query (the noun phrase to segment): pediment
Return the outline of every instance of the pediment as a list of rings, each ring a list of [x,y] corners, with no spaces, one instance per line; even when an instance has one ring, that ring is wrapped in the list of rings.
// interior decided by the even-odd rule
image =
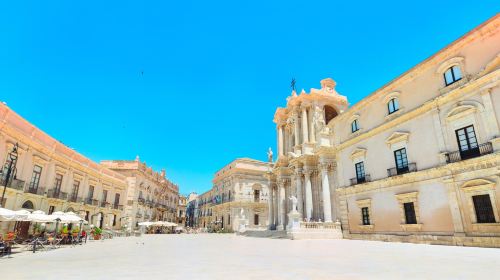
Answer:
[[[410,133],[406,132],[394,132],[386,139],[386,143],[387,145],[391,145],[400,142],[408,142],[408,140]]]
[[[467,191],[465,192],[483,191],[493,189],[495,189],[496,182],[485,179],[475,179],[469,181],[465,183],[461,186],[462,190]]]
[[[356,158],[365,158],[367,150],[363,148],[357,148],[353,150],[350,156],[351,160],[354,160]]]
[[[477,107],[473,105],[465,104],[463,105],[459,105],[455,107],[449,111],[446,117],[448,121],[454,120],[465,116],[469,114],[473,114],[477,109]]]

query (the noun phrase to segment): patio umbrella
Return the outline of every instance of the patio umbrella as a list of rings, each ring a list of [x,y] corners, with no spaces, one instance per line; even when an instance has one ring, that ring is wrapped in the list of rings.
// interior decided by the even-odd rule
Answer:
[[[140,226],[144,226],[148,227],[152,225],[153,223],[148,221],[146,222],[142,222],[137,224]]]
[[[14,220],[16,216],[16,212],[5,208],[0,208],[0,221],[9,221]]]
[[[15,220],[18,221],[28,221],[28,216],[29,218],[30,212],[28,210],[22,209],[23,210],[19,210],[15,211],[16,215]]]
[[[28,220],[32,222],[40,222],[44,223],[51,222],[55,222],[55,217],[48,215],[44,214],[46,213],[40,210],[36,210],[38,211],[33,211],[32,213],[28,215]]]

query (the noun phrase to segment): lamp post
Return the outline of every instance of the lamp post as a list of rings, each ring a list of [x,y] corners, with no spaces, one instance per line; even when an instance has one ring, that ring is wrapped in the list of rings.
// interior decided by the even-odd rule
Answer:
[[[3,202],[7,186],[8,186],[11,177],[15,177],[16,173],[16,165],[18,157],[17,148],[18,150],[18,143],[16,143],[13,148],[12,150],[7,156],[10,160],[7,166],[7,161],[5,167],[7,167],[7,170],[5,178],[4,187],[0,201],[0,206],[4,208]]]

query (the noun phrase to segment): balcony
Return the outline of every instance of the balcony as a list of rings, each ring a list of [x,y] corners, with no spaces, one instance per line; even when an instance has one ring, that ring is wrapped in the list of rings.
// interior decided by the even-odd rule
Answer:
[[[68,194],[57,189],[53,188],[53,189],[48,190],[47,195],[47,197],[52,198],[60,199],[65,200],[68,198]]]
[[[33,184],[29,183],[31,184],[26,184],[26,186],[24,190],[25,193],[30,193],[40,195],[44,195],[45,193],[45,188],[38,185]]]
[[[359,184],[362,184],[366,182],[370,182],[371,180],[371,178],[369,174],[365,174],[365,176],[363,177],[357,178],[359,177],[351,178],[350,180],[350,184],[351,186]]]
[[[106,208],[111,204],[105,201],[101,201],[99,204],[99,206],[103,208]]]
[[[84,201],[85,204],[89,205],[98,206],[99,203],[98,200],[91,198],[86,198]]]
[[[487,143],[480,144],[477,148],[466,150],[468,151],[456,151],[448,153],[445,154],[447,163],[451,163],[469,159],[482,156],[484,155],[493,153],[493,147],[491,142],[487,142]]]
[[[417,170],[417,168],[416,163],[410,163],[406,166],[401,168],[396,167],[388,169],[387,168],[388,176],[390,177],[399,175],[412,172],[416,172]]]
[[[12,179],[8,182],[7,187],[10,188],[18,190],[23,191],[24,185],[25,185],[25,181],[14,179]],[[1,185],[5,185],[5,179],[2,178]]]
[[[115,204],[113,204],[113,209],[122,210],[123,210],[123,205]]]
[[[76,202],[81,202],[81,198],[79,197],[75,194],[71,194],[68,199],[69,202],[73,202],[78,203]]]

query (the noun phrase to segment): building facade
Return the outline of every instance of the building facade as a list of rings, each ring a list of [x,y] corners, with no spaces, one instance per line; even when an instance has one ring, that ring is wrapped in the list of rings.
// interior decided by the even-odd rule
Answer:
[[[292,94],[287,100],[287,108],[278,108],[274,119],[277,125],[279,155],[271,176],[272,223],[279,229],[286,229],[288,213],[291,209],[288,194],[297,196],[299,212],[305,220],[326,224],[340,220],[344,238],[416,242],[422,243],[500,247],[500,174],[498,165],[500,160],[500,16],[497,15],[351,107],[344,96],[338,94],[335,89],[336,83],[331,79],[321,80],[321,89]]]
[[[187,202],[187,197],[183,195],[179,195],[179,202],[177,208],[177,219],[176,223],[180,225],[181,226],[186,226],[186,220],[187,214],[186,216]]]
[[[106,167],[125,176],[128,186],[126,194],[125,214],[128,224],[131,228],[137,228],[139,222],[150,221],[160,221],[177,222],[177,209],[179,201],[179,187],[166,178],[165,170],[158,172],[147,166],[145,162],[141,162],[138,155],[135,160],[130,161],[122,160],[109,160],[101,161],[101,165]]]
[[[264,175],[271,171],[271,164],[247,158],[242,158],[235,160],[217,172],[213,180],[212,197],[213,197],[211,210],[212,216],[220,228],[229,229],[233,231],[237,231],[241,223],[245,223],[245,228],[254,230],[261,229],[267,229],[269,226],[269,192],[268,181]]]
[[[121,229],[123,225],[123,205],[127,188],[125,177],[92,161],[61,143],[45,133],[24,119],[4,104],[0,104],[0,161],[3,165],[2,169],[0,193],[4,195],[2,207],[14,210],[26,209],[31,210],[41,210],[49,214],[56,211],[74,212],[95,226],[106,229]],[[30,222],[0,222],[0,233],[14,230],[21,236],[27,236],[30,226]],[[5,189],[5,180],[9,172],[9,181]],[[12,153],[15,146],[18,153]]]

